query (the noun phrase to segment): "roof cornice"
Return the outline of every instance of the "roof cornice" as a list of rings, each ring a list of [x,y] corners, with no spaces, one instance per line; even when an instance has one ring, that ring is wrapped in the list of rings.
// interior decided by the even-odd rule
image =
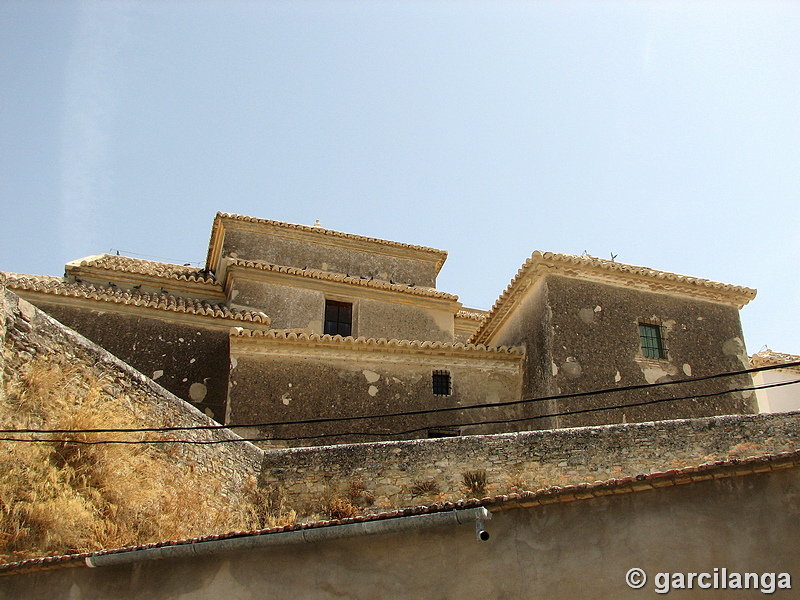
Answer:
[[[308,268],[303,269],[272,264],[260,261],[252,261],[240,259],[226,259],[227,263],[225,288],[230,290],[230,280],[237,269],[241,269],[240,273],[260,273],[267,277],[274,276],[293,279],[297,281],[304,278],[325,282],[329,282],[394,293],[453,302],[458,302],[458,296],[437,290],[433,288],[400,284],[362,277],[357,277]]]
[[[184,320],[188,318],[196,323],[198,319],[210,324],[228,326],[245,323],[253,327],[267,327],[271,321],[264,312],[234,309],[215,303],[165,294],[131,293],[130,291],[77,283],[69,283],[54,277],[40,277],[29,275],[7,275],[5,283],[7,288],[22,296],[46,296],[49,301],[61,304],[90,303],[95,310],[114,310],[119,312],[144,311],[159,311],[162,317],[172,320]]]
[[[478,330],[469,341],[475,343],[486,343],[505,321],[512,309],[532,285],[547,275],[557,275],[650,292],[682,295],[696,299],[725,304],[741,308],[756,296],[756,290],[728,284],[592,257],[535,251],[523,265],[494,305]]]
[[[349,337],[312,334],[276,330],[256,331],[240,327],[235,327],[230,330],[231,345],[242,346],[246,345],[295,348],[326,348],[340,351],[363,352],[375,352],[385,355],[391,354],[422,355],[444,357],[474,358],[519,361],[524,357],[524,348],[503,346],[497,347],[458,343],[404,340],[379,338]]]
[[[132,288],[136,285],[150,285],[156,288],[168,286],[171,292],[188,296],[201,295],[210,299],[225,300],[225,295],[221,284],[207,271],[180,265],[105,254],[86,257],[66,263],[65,273],[69,281],[84,281],[102,285],[104,281],[113,281],[122,287]]]
[[[221,250],[226,227],[257,231],[268,231],[274,235],[299,239],[313,243],[330,245],[359,250],[366,252],[405,257],[435,263],[435,274],[438,274],[447,257],[448,252],[428,247],[345,233],[316,226],[311,226],[258,218],[222,212],[218,212],[214,218],[206,265],[207,269],[214,269],[221,259]]]

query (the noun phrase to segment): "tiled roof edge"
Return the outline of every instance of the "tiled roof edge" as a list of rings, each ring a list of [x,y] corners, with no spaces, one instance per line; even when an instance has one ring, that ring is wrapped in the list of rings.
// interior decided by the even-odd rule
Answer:
[[[751,368],[756,368],[764,366],[769,366],[800,362],[800,356],[790,354],[775,352],[769,349],[768,349],[755,354],[750,357],[750,364]],[[789,369],[796,370],[800,370],[798,367],[788,367]]]
[[[456,314],[456,318],[481,322],[488,316],[488,312],[484,311],[471,310],[467,309],[461,309]]]
[[[56,278],[47,277],[43,280],[33,276],[9,276],[6,280],[6,286],[12,290],[21,290],[51,295],[79,298],[122,305],[228,320],[235,322],[249,322],[269,325],[270,318],[263,312],[232,309],[218,304],[166,294],[133,293],[127,290],[115,290],[107,287],[65,282]]]
[[[67,270],[76,267],[85,267],[108,271],[143,275],[160,279],[182,281],[217,287],[221,286],[210,272],[199,269],[189,272],[186,267],[177,264],[119,256],[108,254],[101,254],[87,257],[67,263]],[[187,272],[175,272],[165,275],[158,270],[177,271],[183,270]],[[122,264],[113,264],[118,259]],[[130,263],[133,268],[123,263]]]
[[[740,307],[755,298],[757,292],[755,289],[694,277],[622,263],[590,256],[584,256],[535,251],[525,262],[495,303],[479,328],[469,341],[477,342],[488,336],[497,316],[505,314],[506,304],[512,301],[517,293],[524,291],[525,287],[522,283],[526,276],[536,272],[538,267],[563,267],[604,273],[611,276],[626,275],[662,283],[666,286],[672,285],[688,289],[697,288],[733,298]]]
[[[276,330],[252,330],[234,326],[231,330],[231,338],[256,338],[274,340],[278,342],[320,344],[335,345],[364,346],[379,348],[390,348],[414,350],[438,350],[458,352],[468,352],[492,354],[524,355],[524,350],[519,347],[500,346],[496,347],[470,344],[446,342],[391,339],[380,338],[348,337],[324,335],[312,333]]]
[[[413,250],[436,255],[443,260],[448,256],[446,251],[425,246],[417,245],[346,233],[324,228],[320,226],[311,226],[267,219],[247,216],[224,212],[218,212],[215,218],[249,223],[260,224],[281,228],[313,233],[323,236],[354,240],[394,247]]]
[[[380,280],[346,275],[308,268],[304,269],[273,264],[261,261],[244,260],[246,259],[229,259],[229,265],[260,270],[270,272],[279,273],[325,281],[332,281],[369,288],[406,293],[418,296],[437,298],[448,300],[457,301],[458,296],[431,288],[393,283]]]
[[[262,535],[411,516],[471,508],[483,506],[493,512],[559,503],[564,503],[622,493],[632,493],[716,479],[721,479],[762,473],[800,466],[800,450],[789,452],[762,455],[748,458],[709,462],[702,465],[602,481],[565,486],[555,486],[539,490],[482,498],[440,503],[336,520],[327,520],[261,530],[233,532],[196,538],[163,542],[103,551],[40,558],[0,565],[0,575],[8,575],[23,572],[56,568],[84,566],[86,558],[108,554],[114,554],[155,548]]]

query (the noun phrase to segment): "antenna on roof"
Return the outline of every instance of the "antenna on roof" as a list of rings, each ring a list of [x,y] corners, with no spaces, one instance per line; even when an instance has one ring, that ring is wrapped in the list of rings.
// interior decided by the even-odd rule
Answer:
[[[618,254],[614,254],[613,252],[610,253],[611,257],[611,262],[614,262]]]

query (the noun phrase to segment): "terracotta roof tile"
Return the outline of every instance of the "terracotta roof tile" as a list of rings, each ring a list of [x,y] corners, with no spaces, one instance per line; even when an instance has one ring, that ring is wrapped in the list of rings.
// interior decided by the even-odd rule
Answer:
[[[16,275],[6,274],[6,286],[12,290],[86,299],[120,305],[131,306],[229,320],[233,322],[255,323],[267,325],[270,319],[264,312],[231,309],[226,306],[205,301],[162,294],[134,293],[128,290],[120,290],[109,287],[90,285],[79,283],[68,283],[63,279],[51,277],[41,277],[30,275]]]
[[[775,366],[790,363],[796,363],[800,362],[800,356],[790,354],[775,352],[769,349],[768,349],[755,354],[750,357],[750,366],[754,368],[770,366]],[[788,367],[789,369],[796,370],[800,370],[800,367]]]
[[[125,256],[106,254],[101,254],[80,259],[67,263],[67,272],[78,270],[83,267],[109,271],[136,274],[156,278],[191,282],[205,284],[216,285],[217,283],[212,273],[206,270],[195,267],[140,259]]]
[[[456,318],[470,320],[478,322],[482,322],[487,316],[489,314],[488,311],[481,311],[474,309],[461,309],[456,314]]]
[[[594,257],[535,251],[523,265],[495,303],[476,333],[471,337],[470,342],[486,342],[503,321],[516,302],[528,288],[531,282],[541,276],[552,273],[611,282],[631,287],[640,287],[652,291],[678,291],[709,300],[723,301],[734,304],[740,308],[756,296],[755,289],[631,265]]]
[[[363,277],[350,276],[309,268],[303,269],[292,267],[277,265],[261,261],[255,261],[240,259],[230,259],[229,268],[236,266],[267,272],[277,273],[325,281],[330,281],[368,288],[399,292],[413,295],[457,301],[458,296],[426,287],[392,283],[380,280]]]
[[[253,330],[235,326],[231,331],[232,338],[257,339],[289,343],[302,343],[313,345],[347,346],[356,348],[361,347],[365,349],[381,349],[399,351],[437,351],[444,352],[523,356],[524,352],[523,348],[506,346],[490,347],[481,345],[445,342],[390,339],[380,338],[381,339],[358,337],[359,338],[313,334],[283,330]]]
[[[324,228],[320,226],[312,226],[246,216],[223,212],[218,212],[215,219],[215,223],[220,220],[227,220],[259,224],[267,226],[313,233],[322,236],[334,238],[348,239],[384,245],[393,247],[411,249],[436,255],[443,261],[447,256],[447,252],[429,247],[416,245],[345,233]]]

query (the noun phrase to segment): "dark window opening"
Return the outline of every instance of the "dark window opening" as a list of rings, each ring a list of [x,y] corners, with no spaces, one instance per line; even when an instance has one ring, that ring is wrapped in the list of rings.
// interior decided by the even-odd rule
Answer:
[[[456,437],[460,436],[460,429],[456,427],[439,427],[437,428],[432,428],[428,429],[427,433],[429,439],[435,438],[450,437]]]
[[[352,304],[344,302],[330,300],[326,300],[325,311],[324,330],[324,334],[332,335],[350,336],[352,333]]]
[[[662,327],[658,325],[639,323],[639,331],[643,356],[650,358],[666,359],[666,351],[662,331]]]
[[[451,395],[451,377],[449,371],[443,370],[435,370],[432,375],[432,382],[433,394],[439,396],[447,396]]]

